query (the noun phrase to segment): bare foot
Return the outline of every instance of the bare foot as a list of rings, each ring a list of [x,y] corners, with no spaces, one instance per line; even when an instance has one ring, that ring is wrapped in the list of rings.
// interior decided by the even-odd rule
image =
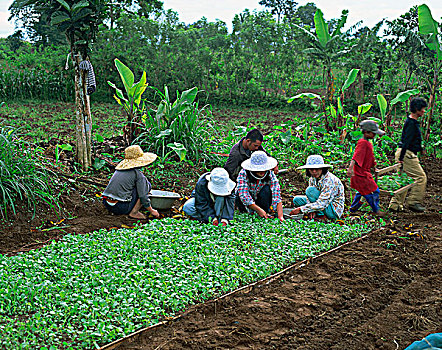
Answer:
[[[134,213],[130,213],[129,216],[131,218],[135,219],[139,219],[146,220],[146,216],[142,213],[138,211],[139,212]]]

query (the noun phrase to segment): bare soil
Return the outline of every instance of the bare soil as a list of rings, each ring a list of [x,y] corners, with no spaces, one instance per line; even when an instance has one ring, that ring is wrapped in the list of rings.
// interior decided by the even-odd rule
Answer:
[[[236,293],[220,300],[191,307],[179,318],[130,338],[118,346],[117,350],[148,349],[354,349],[401,349],[431,333],[442,331],[442,233],[442,206],[440,200],[442,165],[431,160],[426,163],[429,177],[428,193],[426,203],[428,210],[425,214],[416,214],[408,211],[388,219],[388,226],[372,233],[365,238],[312,261],[305,266],[289,271],[270,283],[261,283],[252,288]]]
[[[429,179],[425,204],[428,209],[423,215],[408,211],[386,218],[387,226],[370,234],[367,238],[348,245],[322,257],[313,260],[301,268],[288,271],[269,283],[259,283],[253,288],[232,295],[217,301],[190,307],[181,317],[129,339],[117,349],[356,349],[401,349],[430,333],[442,331],[442,233],[442,205],[441,201],[442,181],[442,165],[440,160],[427,158],[422,160]],[[23,210],[16,215],[13,221],[0,223],[0,254],[11,255],[41,247],[68,234],[80,234],[99,229],[133,226],[136,222],[127,217],[110,215],[104,208],[98,196],[111,173],[105,173],[96,178],[89,178],[95,185],[78,180],[71,183],[69,194],[62,197],[63,213],[57,214],[49,208],[38,208],[34,219]],[[157,171],[149,178],[165,189],[175,190],[183,195],[182,203],[190,192],[203,168],[185,165],[180,169],[170,169],[174,165],[166,164],[166,170],[175,170],[176,177],[165,176],[168,172]],[[292,170],[279,177],[283,187],[284,205],[290,205],[292,195],[303,192],[306,185],[302,175]],[[291,116],[287,113],[274,117],[280,122]],[[268,132],[273,121],[269,120],[262,128]],[[175,215],[172,210],[161,213],[166,216]],[[383,208],[387,204],[384,197]]]

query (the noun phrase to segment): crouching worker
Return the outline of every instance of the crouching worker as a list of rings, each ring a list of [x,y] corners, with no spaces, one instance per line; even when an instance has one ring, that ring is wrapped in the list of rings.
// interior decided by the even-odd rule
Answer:
[[[129,215],[129,217],[136,219],[146,219],[146,216],[139,211],[144,206],[154,217],[159,218],[159,212],[152,208],[148,194],[151,190],[151,185],[140,169],[142,167],[152,163],[156,160],[157,155],[150,153],[143,153],[139,145],[133,145],[125,148],[125,159],[117,165],[116,170],[102,195],[104,206],[112,213],[118,215]]]
[[[229,174],[224,168],[216,168],[209,172],[204,174],[200,177],[192,194],[190,199],[183,205],[183,211],[191,217],[205,223],[211,223],[216,226],[220,225],[225,226],[233,219],[235,198],[232,192],[236,185],[233,181],[229,179]]]
[[[382,136],[386,133],[379,129],[378,125],[376,122],[369,120],[365,120],[360,123],[361,130],[364,136],[357,143],[351,162],[347,171],[347,175],[351,178],[351,188],[355,189],[357,192],[353,202],[350,208],[350,212],[354,213],[362,207],[361,197],[363,196],[371,207],[374,214],[380,216],[384,216],[384,213],[380,211],[379,204],[379,196],[380,192],[378,187],[371,174],[371,170],[374,170],[376,164],[374,154],[373,145],[368,141],[378,135]]]
[[[272,218],[270,211],[272,206],[276,212],[277,216],[281,222],[284,221],[280,187],[278,179],[272,170],[276,167],[278,162],[275,158],[270,157],[263,151],[255,151],[250,158],[242,162],[242,170],[238,173],[236,195],[236,205],[240,212],[256,212],[261,218]]]
[[[344,187],[341,181],[328,170],[332,165],[325,164],[322,156],[318,155],[312,155],[308,157],[305,165],[297,168],[300,169],[306,169],[306,174],[309,178],[309,186],[306,190],[306,196],[295,196],[293,200],[295,209],[291,211],[290,215],[297,215],[301,213],[307,214],[310,219],[317,217],[322,220],[326,218],[333,220],[340,218],[342,216],[344,208]]]

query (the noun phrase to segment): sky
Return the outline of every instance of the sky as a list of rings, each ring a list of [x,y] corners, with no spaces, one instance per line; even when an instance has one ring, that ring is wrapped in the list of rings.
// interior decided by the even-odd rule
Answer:
[[[441,22],[442,12],[442,1],[438,0],[415,1],[409,0],[385,0],[381,1],[365,0],[311,0],[323,11],[325,19],[338,18],[343,9],[348,9],[350,13],[346,24],[351,25],[363,19],[363,24],[372,27],[384,17],[391,20],[398,17],[414,5],[419,5],[425,2],[430,8],[434,19]],[[172,9],[178,12],[181,21],[187,23],[192,23],[204,16],[210,21],[214,21],[219,19],[227,23],[228,27],[231,28],[231,23],[235,15],[243,12],[246,8],[252,10],[256,9],[261,11],[263,8],[257,0],[163,0],[165,9]],[[8,8],[11,4],[13,0],[0,0],[0,37],[6,37],[14,32],[14,23],[7,21],[9,17]],[[299,6],[306,4],[308,0],[299,0]]]

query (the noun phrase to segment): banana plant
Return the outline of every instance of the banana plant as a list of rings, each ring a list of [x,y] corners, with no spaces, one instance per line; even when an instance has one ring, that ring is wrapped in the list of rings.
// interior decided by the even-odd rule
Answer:
[[[98,32],[99,27],[106,18],[106,2],[101,0],[14,0],[9,8],[12,16],[19,17],[24,13],[30,13],[41,18],[52,26],[56,28],[60,33],[64,34],[70,47],[70,55],[74,68],[76,112],[76,157],[83,170],[85,170],[92,165],[91,156],[91,134],[92,121],[90,109],[90,102],[87,89],[86,78],[87,71],[80,69],[80,62],[89,60],[88,54],[90,50],[89,45],[95,38]]]
[[[294,25],[310,39],[311,46],[302,52],[322,62],[326,75],[326,100],[331,101],[335,90],[334,83],[334,77],[332,69],[332,63],[349,52],[349,49],[340,50],[336,44],[339,39],[343,37],[342,29],[346,23],[348,15],[348,10],[343,10],[335,28],[331,34],[330,33],[328,25],[324,19],[322,11],[318,8],[314,16],[315,30],[315,35],[301,26]]]
[[[385,98],[382,94],[378,94],[377,97],[381,118],[381,123],[383,123],[388,130],[391,126],[391,112],[394,105],[398,103],[403,103],[409,100],[413,96],[419,94],[419,89],[413,89],[399,92],[396,96],[390,103],[390,107],[387,113],[388,103]]]
[[[112,82],[108,81],[108,84],[115,89],[115,93],[114,97],[118,104],[122,106],[127,115],[127,125],[124,129],[124,138],[129,146],[137,135],[137,127],[141,122],[145,108],[145,104],[142,100],[142,96],[148,86],[146,72],[143,71],[140,81],[136,83],[134,81],[134,75],[132,71],[118,59],[115,59],[115,64],[124,86],[127,97],[125,97],[122,91]]]
[[[196,98],[198,91],[197,86],[182,92],[180,96],[177,92],[177,99],[172,103],[169,96],[169,91],[166,85],[165,87],[164,93],[160,92],[159,90],[154,88],[159,95],[161,96],[162,100],[158,105],[155,111],[155,115],[158,126],[160,129],[161,123],[165,123],[165,127],[168,129],[178,116],[189,111],[194,108],[193,104]]]
[[[442,54],[440,38],[441,34],[439,29],[441,25],[433,19],[431,12],[426,4],[418,6],[418,11],[419,33],[424,36],[424,43],[434,54],[434,58],[432,61],[432,65],[431,70],[433,73],[431,77],[427,75],[426,78],[430,92],[430,96],[428,106],[429,114],[428,112],[425,124],[425,140],[429,140],[430,127],[434,111],[436,96],[440,86],[440,82],[438,76],[442,69]]]

